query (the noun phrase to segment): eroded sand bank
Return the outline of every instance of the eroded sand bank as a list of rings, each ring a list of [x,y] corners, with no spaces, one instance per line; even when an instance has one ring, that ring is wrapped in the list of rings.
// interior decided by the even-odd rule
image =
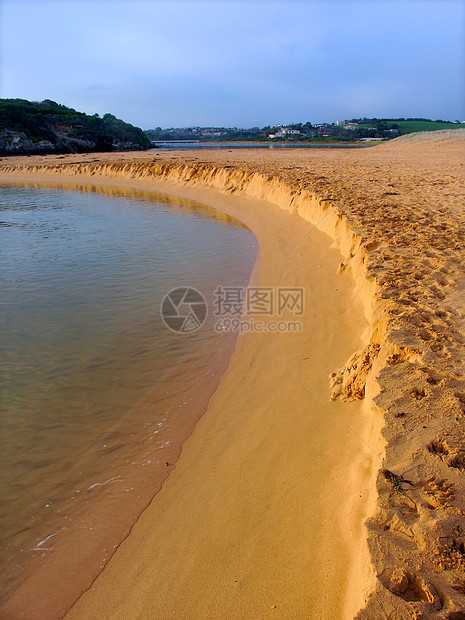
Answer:
[[[465,392],[463,375],[464,291],[463,186],[464,140],[462,131],[426,139],[397,142],[361,151],[147,153],[136,155],[46,157],[3,160],[2,178],[75,178],[163,189],[213,204],[246,222],[259,239],[261,254],[257,275],[259,284],[301,286],[318,294],[302,335],[249,334],[241,338],[227,373],[169,479],[89,591],[83,595],[68,616],[77,617],[229,617],[348,618],[365,605],[360,617],[442,617],[465,608],[463,576],[464,471],[463,431]],[[377,508],[373,505],[374,472],[382,468],[412,481],[399,488],[398,479],[385,471],[377,477]],[[373,576],[364,546],[364,521],[368,512],[371,560],[378,579]],[[328,247],[326,239],[308,221],[334,238],[344,260]],[[382,451],[379,428],[385,422],[386,455],[383,464],[376,454]],[[342,368],[332,379],[334,402],[329,401],[328,374]],[[352,300],[353,284],[348,274],[354,275],[359,302]],[[362,321],[361,301],[368,325]],[[341,275],[333,278],[338,262]]]

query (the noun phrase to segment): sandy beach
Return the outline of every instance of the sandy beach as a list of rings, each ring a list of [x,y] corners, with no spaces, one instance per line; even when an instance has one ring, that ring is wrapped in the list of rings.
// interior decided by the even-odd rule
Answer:
[[[260,286],[305,287],[307,304],[303,333],[247,333],[240,336],[228,369],[165,483],[100,574],[90,575],[87,586],[45,599],[40,574],[4,601],[2,617],[67,618],[400,618],[462,618],[465,610],[465,435],[465,238],[465,130],[411,136],[360,150],[320,149],[150,152],[121,154],[14,157],[0,159],[0,181],[87,183],[151,189],[198,200],[240,219],[255,235],[261,249],[253,280]]]

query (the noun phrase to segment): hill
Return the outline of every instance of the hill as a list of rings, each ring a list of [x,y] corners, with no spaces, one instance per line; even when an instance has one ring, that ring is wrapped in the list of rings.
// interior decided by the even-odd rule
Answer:
[[[39,102],[32,102],[21,99],[0,99],[0,155],[20,154],[87,152],[103,152],[125,150],[142,150],[150,148],[150,142],[142,130],[122,121],[111,114],[105,114],[102,118],[97,114],[91,116],[50,100]]]
[[[397,129],[399,135],[403,135],[412,133],[430,131],[463,129],[464,123],[440,120],[433,120],[421,118],[399,118],[397,119],[357,119],[356,121],[360,129],[366,129],[371,127],[375,128],[378,132],[392,129]]]

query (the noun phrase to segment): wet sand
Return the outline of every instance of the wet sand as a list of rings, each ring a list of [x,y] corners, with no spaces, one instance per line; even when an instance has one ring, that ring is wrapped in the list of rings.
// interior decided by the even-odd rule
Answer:
[[[351,618],[363,607],[360,617],[442,617],[465,608],[463,577],[465,506],[463,421],[465,413],[464,356],[464,131],[446,132],[357,151],[182,152],[2,159],[1,178],[40,178],[100,182],[157,189],[191,197],[230,213],[248,225],[260,243],[256,280],[260,285],[305,286],[308,295],[303,334],[246,334],[240,337],[228,370],[169,477],[95,582],[67,614],[71,618],[219,617],[256,618]],[[412,484],[398,484],[400,474]],[[336,241],[332,249],[325,232]]]

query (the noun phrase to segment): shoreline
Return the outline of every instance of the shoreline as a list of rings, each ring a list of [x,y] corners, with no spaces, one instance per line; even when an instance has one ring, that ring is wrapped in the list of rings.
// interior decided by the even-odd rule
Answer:
[[[456,534],[448,557],[439,545],[440,534],[456,531],[462,519],[460,420],[464,412],[461,405],[462,381],[458,368],[463,342],[454,337],[460,324],[461,298],[461,245],[460,216],[444,199],[435,213],[421,202],[421,194],[409,196],[399,215],[396,199],[386,198],[402,192],[379,192],[389,187],[400,189],[409,180],[410,169],[397,179],[392,176],[392,170],[423,156],[411,139],[352,154],[279,154],[281,160],[321,158],[313,168],[336,166],[326,158],[357,157],[370,173],[382,167],[389,177],[378,186],[362,187],[372,201],[369,209],[361,210],[347,182],[341,186],[333,179],[319,183],[325,176],[311,179],[299,170],[299,181],[293,179],[295,164],[287,182],[277,177],[287,175],[278,169],[275,176],[266,175],[267,162],[194,162],[186,160],[188,156],[201,155],[203,159],[222,158],[199,153],[164,154],[167,161],[133,161],[113,163],[116,158],[105,158],[109,163],[86,162],[48,171],[31,166],[28,175],[70,172],[89,175],[102,174],[112,182],[119,178],[122,184],[135,177],[152,186],[154,178],[163,178],[166,188],[180,188],[194,198],[207,185],[226,200],[225,192],[241,200],[264,199],[316,225],[337,241],[344,259],[339,271],[351,271],[371,325],[364,339],[364,347],[350,358],[340,373],[333,369],[334,396],[365,398],[365,407],[374,399],[378,420],[369,440],[379,435],[379,427],[385,414],[386,469],[405,474],[414,484],[410,495],[395,493],[386,476],[377,476],[377,509],[366,500],[362,524],[370,511],[369,538],[371,557],[378,579],[371,578],[372,593],[359,618],[373,618],[386,609],[405,619],[411,611],[435,614],[461,610],[463,595],[453,582],[460,564],[460,557],[445,576],[435,573],[433,551],[441,550],[441,561],[454,557],[453,551],[460,535]],[[80,601],[69,616],[79,618],[83,610],[95,609],[96,602],[121,573],[109,565],[91,590]],[[448,162],[453,151],[456,167],[461,165],[455,140],[437,144],[421,140],[422,152],[426,143],[431,151],[431,171],[446,177],[436,164],[437,149],[442,149]],[[408,242],[423,236],[429,244],[426,254],[413,261]],[[457,489],[454,502],[438,478],[445,472]],[[374,479],[380,463],[373,462],[365,481],[375,500]],[[410,285],[422,264],[422,299]],[[359,584],[357,608],[352,600],[351,614],[363,606]],[[409,308],[417,309],[424,321],[414,321]],[[233,374],[240,343],[226,375]],[[431,307],[437,307],[437,319],[427,321]],[[349,168],[363,176],[357,160]],[[442,329],[449,339],[433,337]],[[444,435],[458,438],[454,445],[450,438],[444,446]],[[363,421],[368,425],[373,412],[369,411]],[[448,416],[444,403],[455,412]],[[436,454],[450,455],[450,459],[437,458]],[[395,233],[395,246],[388,240]],[[224,388],[224,377],[216,394]],[[124,603],[112,601],[118,609]],[[404,540],[413,540],[406,549]],[[462,197],[455,183],[456,196]],[[359,553],[362,545],[353,545]]]
[[[261,207],[261,211],[257,214],[253,215],[254,220],[252,224],[252,233],[254,228],[259,224],[263,229],[263,225],[259,223],[264,213],[264,208],[267,212],[269,205],[260,201],[259,202],[242,197],[239,202],[235,197],[231,199],[224,198],[215,191],[211,192],[206,192],[202,189],[195,193],[195,197],[191,191],[189,191],[187,196],[178,185],[166,184],[155,184],[151,180],[150,185],[145,183],[141,184],[137,182],[135,183],[128,182],[128,179],[112,179],[112,186],[116,180],[116,185],[137,187],[141,190],[143,185],[145,189],[151,188],[157,191],[163,191],[167,193],[172,193],[176,192],[176,195],[184,197],[189,197],[200,202],[206,203],[216,207],[222,211],[234,216],[244,222],[245,214],[240,211],[244,208],[250,210],[251,208],[256,209],[258,205]],[[341,516],[334,520],[334,523],[329,523],[328,526],[331,529],[324,535],[331,541],[334,536],[333,529],[335,528],[339,533],[339,537],[347,536],[347,532],[343,533],[346,528]],[[337,251],[326,249],[327,243],[325,236],[320,233],[323,243],[322,252],[325,253],[329,251],[333,253],[331,264],[331,276],[337,280],[338,280],[342,277],[336,275],[337,259]],[[354,612],[360,606],[359,602],[350,601],[346,603],[343,591],[337,593],[335,598],[338,599],[338,608],[341,608],[348,604]],[[365,572],[370,572],[370,568],[367,562],[367,557],[366,553],[359,553],[363,550],[358,548],[359,556],[356,561],[358,569],[365,564]],[[276,224],[274,220],[266,225],[266,232],[262,232],[262,237],[271,238],[272,234],[276,234]],[[328,366],[327,370],[320,379],[320,383],[322,383],[321,391],[324,395],[328,392],[327,375],[332,366]],[[252,276],[252,280],[256,280],[257,276],[263,257],[263,238],[262,239],[262,244],[260,244],[261,251]],[[234,359],[236,354],[236,350],[239,351],[241,347],[241,337],[238,337],[239,342],[236,346],[236,348],[230,361],[230,365],[226,374],[236,367],[239,364],[235,364]],[[245,362],[242,362],[242,372],[244,372],[244,365],[246,369],[249,364],[253,349],[255,348],[252,343],[249,347]],[[86,181],[93,184],[102,182],[102,179],[96,179],[95,176],[86,178],[79,176],[79,183]],[[299,218],[297,216],[293,216],[296,226],[295,231],[295,235],[297,235],[297,240],[300,240],[301,235]],[[281,257],[280,250],[271,242],[269,250],[276,254],[275,261]],[[343,277],[348,291],[352,291],[353,285],[350,278]],[[344,544],[342,540],[338,543],[344,546],[352,548],[355,541],[351,539],[350,541],[346,541]],[[333,483],[338,490],[342,491],[341,485],[340,481],[334,480]],[[366,458],[366,454],[361,457],[357,450],[357,456],[353,458],[354,464],[361,458]],[[346,353],[339,357],[341,363],[350,351],[350,348],[346,349]],[[219,388],[228,391],[228,388],[224,388],[223,383],[225,378],[223,375]],[[276,209],[277,212],[278,222],[281,222],[282,218],[280,211]],[[363,519],[359,518],[358,531],[362,528]],[[333,497],[332,502],[334,504],[341,503],[340,500]],[[359,589],[355,591],[357,597],[364,595]],[[334,471],[326,472],[324,473],[333,477]],[[364,469],[359,475],[366,476],[367,472]],[[325,596],[328,596],[329,591],[336,588],[327,588],[328,592],[325,592]],[[338,555],[340,550],[336,549],[334,551],[336,558]],[[69,178],[68,181],[74,183],[76,182],[76,178],[73,179]],[[38,179],[31,179],[29,176],[28,181],[33,182]],[[60,181],[60,179],[55,179],[51,182],[56,183]],[[322,534],[321,527],[318,530],[318,535]],[[224,403],[221,408],[227,407],[227,403]],[[355,522],[351,515],[350,523]],[[203,451],[208,454],[208,447]],[[359,439],[355,438],[355,441],[358,445]],[[196,461],[201,459],[200,455],[198,455]],[[137,527],[137,523],[133,526],[133,530]],[[309,463],[312,461],[311,456],[309,456]],[[202,423],[203,416],[198,423]],[[346,558],[344,562],[348,563],[348,558]],[[347,617],[351,617],[352,614],[347,614]],[[251,223],[246,221],[246,226]],[[355,424],[356,418],[359,416],[355,416],[354,423]],[[281,440],[281,436],[275,438]],[[358,495],[358,490],[359,486],[357,486],[357,497]],[[101,615],[102,611],[98,611],[99,615]],[[354,577],[358,580],[358,575]],[[336,424],[340,424],[339,423],[336,419]],[[361,428],[358,431],[363,432]],[[338,589],[341,584],[338,583]],[[270,216],[266,213],[267,218]],[[304,342],[302,346],[306,346]],[[306,388],[304,388],[304,392],[306,392]],[[341,445],[339,449],[343,449]],[[266,472],[266,476],[268,476],[268,472]],[[144,512],[141,517],[142,518],[144,516]],[[359,407],[356,407],[358,412]],[[299,427],[297,430],[300,433]],[[175,469],[177,468],[177,463]]]

